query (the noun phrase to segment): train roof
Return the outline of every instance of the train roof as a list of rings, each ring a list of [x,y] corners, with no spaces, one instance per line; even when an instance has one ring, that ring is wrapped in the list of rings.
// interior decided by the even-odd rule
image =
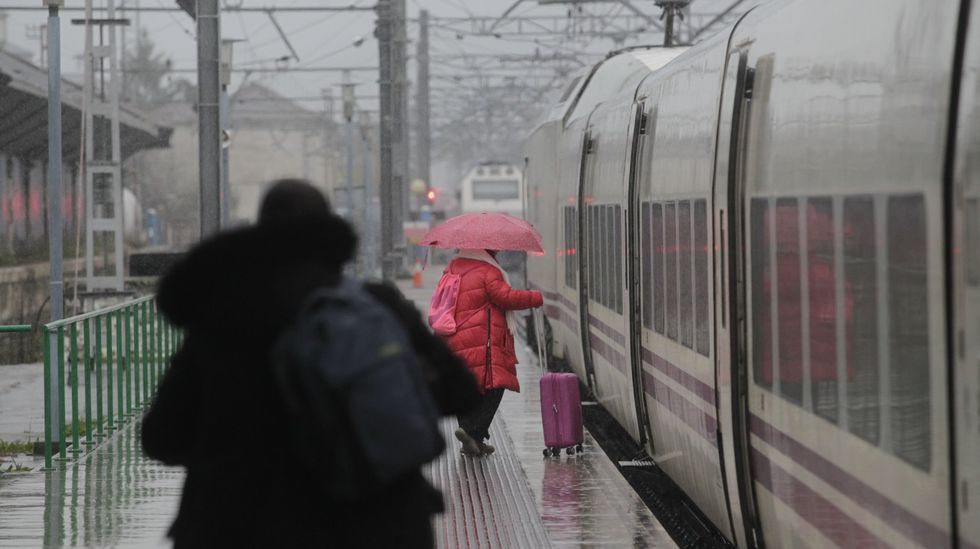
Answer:
[[[545,116],[543,122],[562,120],[567,123],[592,111],[596,105],[625,93],[633,93],[644,77],[661,68],[686,50],[686,47],[640,47],[611,53],[602,61],[575,73],[556,104]]]

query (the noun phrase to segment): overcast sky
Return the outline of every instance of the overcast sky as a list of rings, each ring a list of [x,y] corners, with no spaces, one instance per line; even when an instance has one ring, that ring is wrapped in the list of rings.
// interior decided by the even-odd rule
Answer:
[[[299,61],[292,61],[290,66],[375,66],[377,62],[377,43],[373,37],[375,14],[371,12],[312,12],[278,13],[276,17],[299,55]],[[434,55],[463,53],[530,53],[538,49],[542,54],[583,52],[604,53],[615,46],[611,40],[562,37],[535,39],[491,39],[468,36],[458,39],[453,32],[433,28],[430,51]],[[274,66],[272,60],[290,53],[266,14],[259,13],[226,13],[222,19],[223,37],[245,40],[235,48],[235,64],[241,68]],[[140,15],[130,12],[125,15],[134,21],[134,27],[126,36],[130,47],[135,39],[135,22],[146,29],[157,48],[170,57],[176,69],[195,69],[196,54],[194,22],[184,13],[144,13]],[[514,0],[408,0],[409,17],[416,17],[420,9],[428,9],[433,17],[457,17],[471,15],[500,16]],[[282,94],[292,97],[318,97],[323,88],[335,86],[343,77],[335,73],[283,73],[249,76],[250,80],[260,80]],[[35,63],[39,60],[39,41],[30,38],[31,28],[46,23],[46,12],[38,10],[33,12],[9,11],[7,26],[7,41],[34,54]],[[68,19],[82,17],[79,12],[68,12],[62,19],[63,41],[63,72],[70,75],[80,73],[78,58],[83,48],[84,36],[81,28],[70,25]],[[352,4],[341,0],[221,0],[224,5],[242,5],[250,7],[285,6],[339,6]],[[525,0],[512,15],[565,17],[572,23],[567,6],[539,6],[537,0]],[[598,15],[630,14],[629,10],[618,2],[585,4],[584,12]],[[694,0],[691,9],[694,13],[716,13],[729,5],[735,0]],[[364,96],[377,94],[376,73],[355,73],[352,80],[363,83],[357,91]],[[117,0],[116,6],[145,7],[176,6],[175,0]],[[656,43],[663,39],[658,32],[648,32],[635,37],[625,43]],[[632,4],[656,18],[660,14],[652,0],[632,0]],[[0,6],[31,6],[39,4],[39,0],[0,0]],[[410,22],[408,30],[410,39],[409,54],[413,55],[418,25]],[[371,6],[375,0],[352,0],[354,6]],[[84,7],[84,0],[65,0],[67,6]],[[364,100],[363,108],[376,108],[376,99]],[[306,100],[305,106],[319,109],[323,103]],[[237,74],[231,89],[236,88],[244,75]],[[353,46],[354,41],[362,37],[366,40],[360,47]],[[106,0],[93,0],[95,6],[106,6]],[[194,80],[194,73],[178,75]]]

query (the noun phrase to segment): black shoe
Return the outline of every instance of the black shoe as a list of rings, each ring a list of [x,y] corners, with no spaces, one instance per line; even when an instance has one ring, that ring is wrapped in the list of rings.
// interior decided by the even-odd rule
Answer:
[[[480,449],[481,454],[485,455],[489,455],[495,453],[495,447],[485,442],[479,442],[478,445]]]
[[[461,450],[464,455],[477,456],[482,455],[479,443],[468,434],[462,427],[455,429],[455,436],[462,444],[462,448]]]

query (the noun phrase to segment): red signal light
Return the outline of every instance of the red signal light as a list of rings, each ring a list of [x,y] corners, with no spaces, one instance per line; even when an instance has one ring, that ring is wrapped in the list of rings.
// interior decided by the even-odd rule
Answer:
[[[430,189],[427,193],[427,198],[430,204],[435,202],[436,196],[436,192],[434,189]]]

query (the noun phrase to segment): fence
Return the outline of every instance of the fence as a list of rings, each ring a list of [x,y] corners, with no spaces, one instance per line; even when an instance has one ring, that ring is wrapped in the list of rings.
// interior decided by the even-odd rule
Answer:
[[[151,401],[167,363],[181,341],[181,333],[163,320],[152,295],[45,325],[42,342],[44,355],[45,467],[51,469],[56,451],[60,460],[75,459],[98,444],[102,439],[121,426]],[[66,424],[69,401],[70,396],[70,423]]]

